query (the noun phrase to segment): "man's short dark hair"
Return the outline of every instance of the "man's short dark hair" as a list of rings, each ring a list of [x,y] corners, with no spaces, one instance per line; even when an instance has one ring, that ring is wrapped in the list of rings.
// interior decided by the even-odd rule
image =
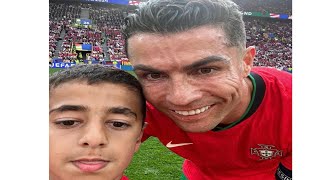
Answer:
[[[181,32],[194,28],[207,25],[212,25],[221,28],[226,34],[227,45],[238,47],[244,50],[246,43],[246,36],[244,22],[242,18],[242,14],[240,11],[238,6],[232,0],[151,0],[141,4],[136,12],[128,15],[125,20],[125,24],[122,30],[127,43],[129,38],[135,34],[142,33],[148,33],[163,34]]]

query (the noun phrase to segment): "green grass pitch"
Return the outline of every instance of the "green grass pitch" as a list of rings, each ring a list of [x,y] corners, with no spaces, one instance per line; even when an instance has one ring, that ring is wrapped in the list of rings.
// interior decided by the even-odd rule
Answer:
[[[182,173],[181,166],[183,162],[182,158],[173,153],[160,143],[158,139],[153,137],[151,137],[141,144],[139,151],[135,154],[131,163],[127,169],[126,168],[125,175],[131,180],[179,180]],[[49,72],[52,73],[56,71],[61,70],[56,68],[49,68]],[[129,73],[134,74],[132,71]]]

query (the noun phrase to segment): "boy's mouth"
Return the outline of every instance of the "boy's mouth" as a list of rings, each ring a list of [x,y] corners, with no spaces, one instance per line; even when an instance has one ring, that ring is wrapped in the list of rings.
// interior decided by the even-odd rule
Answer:
[[[79,159],[71,162],[82,171],[85,172],[94,172],[99,170],[105,167],[105,166],[110,162],[102,159]]]

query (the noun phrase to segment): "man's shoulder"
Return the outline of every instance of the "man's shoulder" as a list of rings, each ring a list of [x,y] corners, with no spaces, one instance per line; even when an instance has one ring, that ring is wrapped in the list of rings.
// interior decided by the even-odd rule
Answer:
[[[263,79],[263,83],[265,88],[262,104],[261,103],[260,107],[265,107],[262,109],[270,110],[268,109],[273,109],[273,111],[281,110],[285,110],[286,115],[287,114],[291,114],[292,108],[290,104],[292,104],[292,76],[290,73],[275,69],[276,68],[253,68],[252,72],[257,74]],[[257,87],[257,91],[259,91],[259,87]],[[263,112],[261,111],[256,111],[259,112]],[[286,106],[282,105],[286,104]]]
[[[147,124],[146,128],[144,130],[144,139],[146,139],[146,137],[153,136],[158,137],[158,138],[163,144],[167,144],[169,141],[167,140],[178,135],[179,134],[180,135],[186,133],[180,129],[169,117],[160,111],[158,110],[151,104],[147,101],[147,115],[145,120]]]
[[[270,84],[281,86],[285,87],[287,89],[291,89],[292,87],[292,74],[288,72],[280,70],[275,68],[267,67],[254,67],[252,70],[252,71],[262,77],[267,87]]]
[[[169,119],[167,120],[171,119],[166,115],[153,106],[150,102],[147,101],[146,103],[147,113],[147,120],[152,119],[153,121],[155,120],[159,120],[160,118],[163,124],[164,119]]]
[[[146,101],[147,114],[151,114],[149,113],[153,114],[157,113],[155,114],[161,114],[159,110],[154,107],[150,102]]]
[[[292,74],[286,71],[282,70],[272,67],[253,67],[252,70],[252,72],[254,72],[258,74],[263,77],[268,76],[280,77],[283,76],[291,78],[292,76]]]

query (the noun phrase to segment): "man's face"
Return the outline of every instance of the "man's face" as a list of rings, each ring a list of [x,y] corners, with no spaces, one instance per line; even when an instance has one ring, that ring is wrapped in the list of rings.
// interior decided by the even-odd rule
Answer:
[[[69,82],[61,85],[51,91],[49,107],[50,109],[49,119],[50,145],[50,179],[65,180],[75,179],[106,180],[111,180],[120,179],[124,170],[129,164],[133,155],[138,149],[141,142],[142,129],[141,125],[142,117],[140,100],[136,93],[130,90],[126,86],[108,83],[104,83],[92,85],[87,85],[86,82]]]
[[[243,52],[234,47],[229,47],[226,45],[225,34],[221,29],[210,26],[204,26],[184,32],[166,35],[146,33],[136,34],[129,38],[128,43],[128,52],[129,58],[140,81],[142,83],[147,100],[157,108],[172,119],[179,127],[188,132],[203,132],[211,130],[220,123],[229,123],[236,120],[240,117],[245,110],[250,100],[250,82],[246,78],[250,71],[251,66],[255,51],[251,47]]]

